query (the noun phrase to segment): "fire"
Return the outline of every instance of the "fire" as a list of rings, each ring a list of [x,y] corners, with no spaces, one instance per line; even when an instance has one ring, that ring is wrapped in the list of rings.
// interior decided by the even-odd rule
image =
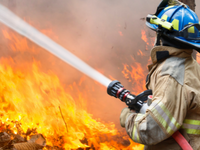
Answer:
[[[148,38],[147,35],[147,31],[146,31],[142,29],[141,32],[141,38],[146,44],[146,50],[149,50],[150,47],[150,49],[154,46],[155,40],[155,36],[154,35],[152,36],[149,34]]]
[[[140,49],[137,53],[137,55],[144,56],[145,55]]]
[[[96,148],[103,149],[105,150],[110,148],[115,149],[121,148],[128,149],[132,149],[130,146],[126,148],[125,146],[118,144],[118,142],[111,138],[116,136],[120,137],[120,135],[113,123],[107,124],[98,121],[94,119],[91,114],[87,113],[86,108],[78,107],[76,103],[84,101],[80,95],[80,99],[75,101],[66,91],[63,87],[56,75],[52,73],[45,74],[39,70],[37,61],[33,63],[31,68],[25,71],[17,70],[19,69],[13,70],[9,64],[11,60],[1,60],[0,70],[1,96],[1,104],[0,109],[1,121],[7,124],[12,121],[16,121],[20,122],[22,131],[24,133],[29,129],[36,128],[38,133],[42,133],[46,137],[47,141],[47,145],[52,146],[58,146],[58,148],[61,144],[64,149],[74,148],[72,149],[91,147],[92,145]],[[63,121],[63,119],[59,110],[59,106],[60,107],[66,122],[66,127]],[[15,124],[11,127],[16,135],[18,131]],[[84,138],[87,142],[83,142]],[[63,144],[59,142],[63,140]],[[58,137],[60,141],[57,141]]]
[[[19,51],[23,52],[28,50],[32,50],[33,52],[33,50],[34,49],[29,46],[28,45],[27,41],[25,37],[24,38],[20,37],[21,36],[13,33],[14,32],[9,32],[6,30],[2,30],[4,37],[10,41],[14,41],[16,42],[11,42],[10,44],[10,48],[14,51]]]
[[[200,53],[197,52],[196,55],[196,60],[200,65]]]
[[[0,131],[10,130],[13,134],[18,134],[24,137],[30,129],[37,133],[41,133],[47,140],[47,147],[44,149],[48,149],[55,147],[58,149],[77,149],[81,148],[86,149],[113,150],[122,149],[124,150],[143,149],[143,145],[137,144],[129,140],[128,136],[121,133],[116,129],[114,123],[105,123],[97,119],[87,112],[87,102],[80,91],[77,91],[78,98],[74,99],[70,93],[70,91],[76,92],[77,86],[81,86],[85,79],[85,77],[81,78],[77,84],[69,85],[67,89],[60,81],[56,74],[51,71],[47,73],[40,70],[40,63],[36,60],[27,63],[20,67],[16,67],[12,58],[0,58],[0,100],[1,104],[0,109]],[[16,33],[11,33],[3,29],[3,34],[9,41],[9,47],[14,51],[18,51],[22,52],[27,51],[34,52],[36,48],[27,43],[27,39],[17,35]],[[140,77],[136,78],[140,80]],[[139,70],[138,75],[140,75]]]
[[[147,73],[147,66],[145,66],[135,60],[134,57],[130,57],[132,58],[132,63],[131,65],[125,64],[123,64],[124,67],[122,72],[124,76],[128,81],[132,83],[132,85],[133,89],[132,89],[134,94],[138,94],[145,90],[146,90],[145,83],[145,81]],[[141,30],[141,38],[146,44],[146,50],[147,50],[154,45],[153,43],[155,39],[155,37],[147,38],[146,34],[147,35],[145,30]],[[137,55],[142,59],[146,60],[145,56],[148,56],[140,50],[138,50]],[[151,58],[151,57],[149,57],[147,63],[146,61],[146,65],[150,65],[152,63]],[[148,55],[150,56],[150,54]]]
[[[145,77],[146,79],[145,73],[146,75],[145,70],[140,63],[136,62],[134,58],[132,56],[133,61],[133,65],[129,66],[131,65],[123,64],[124,66],[124,68],[122,72],[125,78],[129,80],[128,81],[132,83],[133,90],[133,94],[138,94],[145,90],[146,89],[145,86]]]
[[[141,30],[141,33],[142,37],[141,37],[144,42],[148,45],[149,45],[148,38],[147,40],[146,32],[143,30]]]

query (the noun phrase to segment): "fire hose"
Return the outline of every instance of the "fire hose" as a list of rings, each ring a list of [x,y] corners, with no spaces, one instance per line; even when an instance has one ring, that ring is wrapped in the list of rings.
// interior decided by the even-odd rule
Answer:
[[[150,90],[145,91],[137,96],[131,94],[128,90],[124,89],[120,82],[116,81],[111,82],[111,80],[107,78],[97,71],[91,67],[74,55],[61,46],[56,43],[52,40],[25,22],[9,10],[7,8],[0,4],[0,22],[4,23],[6,25],[20,34],[26,37],[32,41],[45,49],[59,58],[72,66],[105,86],[109,84],[107,92],[110,95],[120,99],[128,105],[130,109],[133,109],[137,111],[135,112],[139,112],[144,103],[147,99],[148,95],[152,95],[152,91]],[[192,150],[191,146],[189,144],[179,132],[178,131],[172,136],[182,148],[184,150]],[[164,21],[162,20],[160,21],[153,16],[153,17],[150,21],[157,23],[161,23]],[[171,25],[167,24],[166,24],[167,29]]]
[[[126,90],[122,84],[119,81],[115,80],[110,83],[107,88],[107,93],[111,96],[116,97],[114,98],[118,98],[123,102],[125,102],[128,107],[132,110],[134,110],[138,113],[147,99],[148,99],[148,96],[152,95],[152,90],[147,90],[143,92],[136,96],[130,93],[130,91]],[[182,135],[179,131],[176,131],[172,136],[175,140],[180,146],[183,150],[193,150],[189,143],[187,141]]]

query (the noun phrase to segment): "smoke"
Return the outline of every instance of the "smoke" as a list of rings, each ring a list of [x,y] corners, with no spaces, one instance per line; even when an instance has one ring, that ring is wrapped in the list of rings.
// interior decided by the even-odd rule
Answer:
[[[141,29],[145,29],[149,35],[154,36],[154,33],[149,30],[145,27],[145,21],[139,19],[145,17],[148,13],[154,13],[160,0],[128,0],[124,1],[120,0],[58,0],[34,0],[30,1],[24,0],[0,0],[1,3],[33,26],[70,51],[88,64],[102,73],[107,77],[111,76],[121,82],[128,89],[132,89],[131,85],[123,76],[122,72],[123,68],[123,64],[133,64],[132,56],[138,62],[142,64],[143,68],[147,71],[146,65],[149,59],[150,49],[146,50],[146,44],[141,38]],[[30,62],[34,59],[41,62],[41,69],[46,72],[50,70],[57,74],[62,83],[67,86],[72,84],[75,82],[78,84],[80,80],[84,75],[78,71],[31,42],[30,40],[27,44],[36,47],[32,52],[30,48],[23,52],[10,50],[8,46],[9,40],[4,38],[0,30],[1,57],[12,57],[16,64]],[[84,80],[80,86],[83,93],[87,93],[87,105],[88,111],[92,113],[97,118],[101,118],[101,120],[115,122],[119,127],[119,115],[123,107],[127,107],[123,103],[116,99],[107,95],[105,88],[87,77],[84,77]],[[138,56],[137,53],[140,49],[143,52],[145,56]],[[200,6],[200,2],[196,2],[197,6],[197,14],[200,14],[198,7]],[[1,24],[2,29],[7,28]],[[74,96],[78,95],[74,90]],[[14,32],[8,29],[10,33]]]

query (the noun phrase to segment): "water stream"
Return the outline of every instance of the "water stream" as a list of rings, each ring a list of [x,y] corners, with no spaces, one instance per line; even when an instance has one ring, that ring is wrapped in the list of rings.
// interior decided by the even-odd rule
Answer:
[[[27,23],[17,16],[12,12],[4,6],[0,4],[0,21],[15,31],[22,35],[26,37],[35,43],[48,51],[59,58],[65,62],[69,64],[83,73],[107,87],[111,81],[111,80],[106,77],[91,67],[83,61],[74,55],[66,49],[52,40],[48,37],[40,32],[38,30],[31,26]]]

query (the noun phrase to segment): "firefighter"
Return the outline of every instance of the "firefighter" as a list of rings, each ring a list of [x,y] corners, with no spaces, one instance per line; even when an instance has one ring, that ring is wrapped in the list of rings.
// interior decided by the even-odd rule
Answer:
[[[180,132],[191,147],[195,150],[200,150],[200,66],[192,56],[193,48],[199,52],[200,52],[200,29],[199,20],[196,14],[186,5],[178,1],[173,0],[163,0],[158,7],[156,13],[147,17],[146,25],[157,33],[155,45],[151,51],[152,65],[149,66],[149,73],[146,84],[147,89],[151,89],[153,93],[152,101],[149,107],[145,108],[145,114],[137,113],[133,110],[126,108],[123,109],[120,116],[120,122],[122,127],[125,127],[128,134],[132,140],[145,145],[145,150],[177,150],[182,149],[172,136],[176,131]]]

